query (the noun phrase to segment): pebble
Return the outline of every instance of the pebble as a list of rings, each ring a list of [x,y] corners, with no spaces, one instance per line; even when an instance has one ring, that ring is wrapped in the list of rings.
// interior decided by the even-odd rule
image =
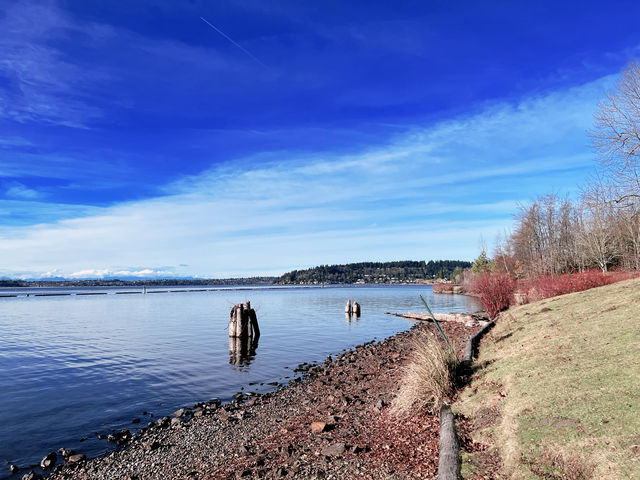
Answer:
[[[171,415],[175,418],[181,417],[184,415],[185,411],[185,409],[184,408],[180,408]]]
[[[41,480],[43,477],[32,470],[28,473],[22,476],[22,480]]]

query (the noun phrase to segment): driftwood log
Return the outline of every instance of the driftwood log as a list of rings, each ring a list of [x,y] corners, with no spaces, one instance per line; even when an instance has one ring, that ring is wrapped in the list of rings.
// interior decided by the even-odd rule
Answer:
[[[452,412],[450,406],[445,404],[440,408],[440,438],[439,451],[438,474],[438,480],[458,480],[460,477],[460,469],[461,465],[460,461],[458,440],[455,429],[455,424]]]
[[[473,355],[476,348],[477,344],[482,336],[490,329],[494,326],[494,322],[490,321],[480,330],[469,339],[465,345],[463,360],[463,365],[470,368],[472,361]]]
[[[489,323],[487,319],[481,315],[475,314],[470,314],[454,312],[446,312],[442,313],[433,313],[437,321],[464,323],[467,326],[484,326]],[[417,313],[411,312],[404,314],[400,313],[384,312],[386,314],[417,321],[432,321],[431,315],[424,313]]]

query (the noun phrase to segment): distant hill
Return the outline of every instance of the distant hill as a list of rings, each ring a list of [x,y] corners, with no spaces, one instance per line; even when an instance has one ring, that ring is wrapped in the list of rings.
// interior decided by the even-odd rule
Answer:
[[[466,261],[452,260],[432,260],[428,262],[422,261],[365,262],[340,265],[324,265],[304,270],[294,270],[283,275],[274,282],[281,284],[316,284],[320,283],[335,284],[374,283],[418,283],[440,277],[448,278],[456,267],[464,268],[470,268],[471,263]]]

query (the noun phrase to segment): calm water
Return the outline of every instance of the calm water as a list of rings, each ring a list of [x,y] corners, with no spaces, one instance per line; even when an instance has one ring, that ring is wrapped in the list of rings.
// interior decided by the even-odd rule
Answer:
[[[268,391],[267,382],[285,381],[298,363],[323,361],[326,356],[375,338],[380,339],[411,327],[410,321],[382,314],[386,311],[422,311],[418,294],[423,293],[435,311],[475,311],[479,306],[467,296],[433,295],[429,286],[359,286],[355,287],[222,289],[194,292],[118,295],[114,292],[128,289],[4,289],[0,294],[17,293],[18,297],[0,299],[0,479],[7,476],[9,467],[1,466],[6,460],[23,467],[36,463],[48,452],[63,446],[91,456],[100,454],[110,448],[106,441],[97,439],[97,434],[125,428],[135,431],[132,418],[141,417],[143,426],[153,417],[141,415],[145,410],[155,417],[169,414],[180,407],[217,397],[225,401],[242,388],[249,391]],[[254,355],[248,358],[230,354],[227,326],[231,305],[247,300],[256,309],[262,334]],[[348,298],[356,299],[362,305],[362,315],[359,320],[346,321],[343,307]],[[108,291],[106,295],[37,296],[33,293]]]

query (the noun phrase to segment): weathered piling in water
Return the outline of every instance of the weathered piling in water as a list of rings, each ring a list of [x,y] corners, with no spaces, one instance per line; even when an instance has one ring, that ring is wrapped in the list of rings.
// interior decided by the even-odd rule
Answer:
[[[351,304],[351,302],[348,298],[345,308],[345,313],[349,315],[351,315],[352,311]]]
[[[253,334],[256,338],[260,336],[260,330],[258,324],[257,317],[254,309],[249,309],[248,312],[250,323],[250,325],[252,329]]]
[[[360,316],[361,312],[360,304],[353,300],[352,305],[352,314],[358,317]]]
[[[249,338],[260,335],[260,331],[258,326],[257,317],[254,309],[251,308],[249,301],[244,304],[241,303],[233,306],[230,313],[229,328],[229,337],[245,338]]]

